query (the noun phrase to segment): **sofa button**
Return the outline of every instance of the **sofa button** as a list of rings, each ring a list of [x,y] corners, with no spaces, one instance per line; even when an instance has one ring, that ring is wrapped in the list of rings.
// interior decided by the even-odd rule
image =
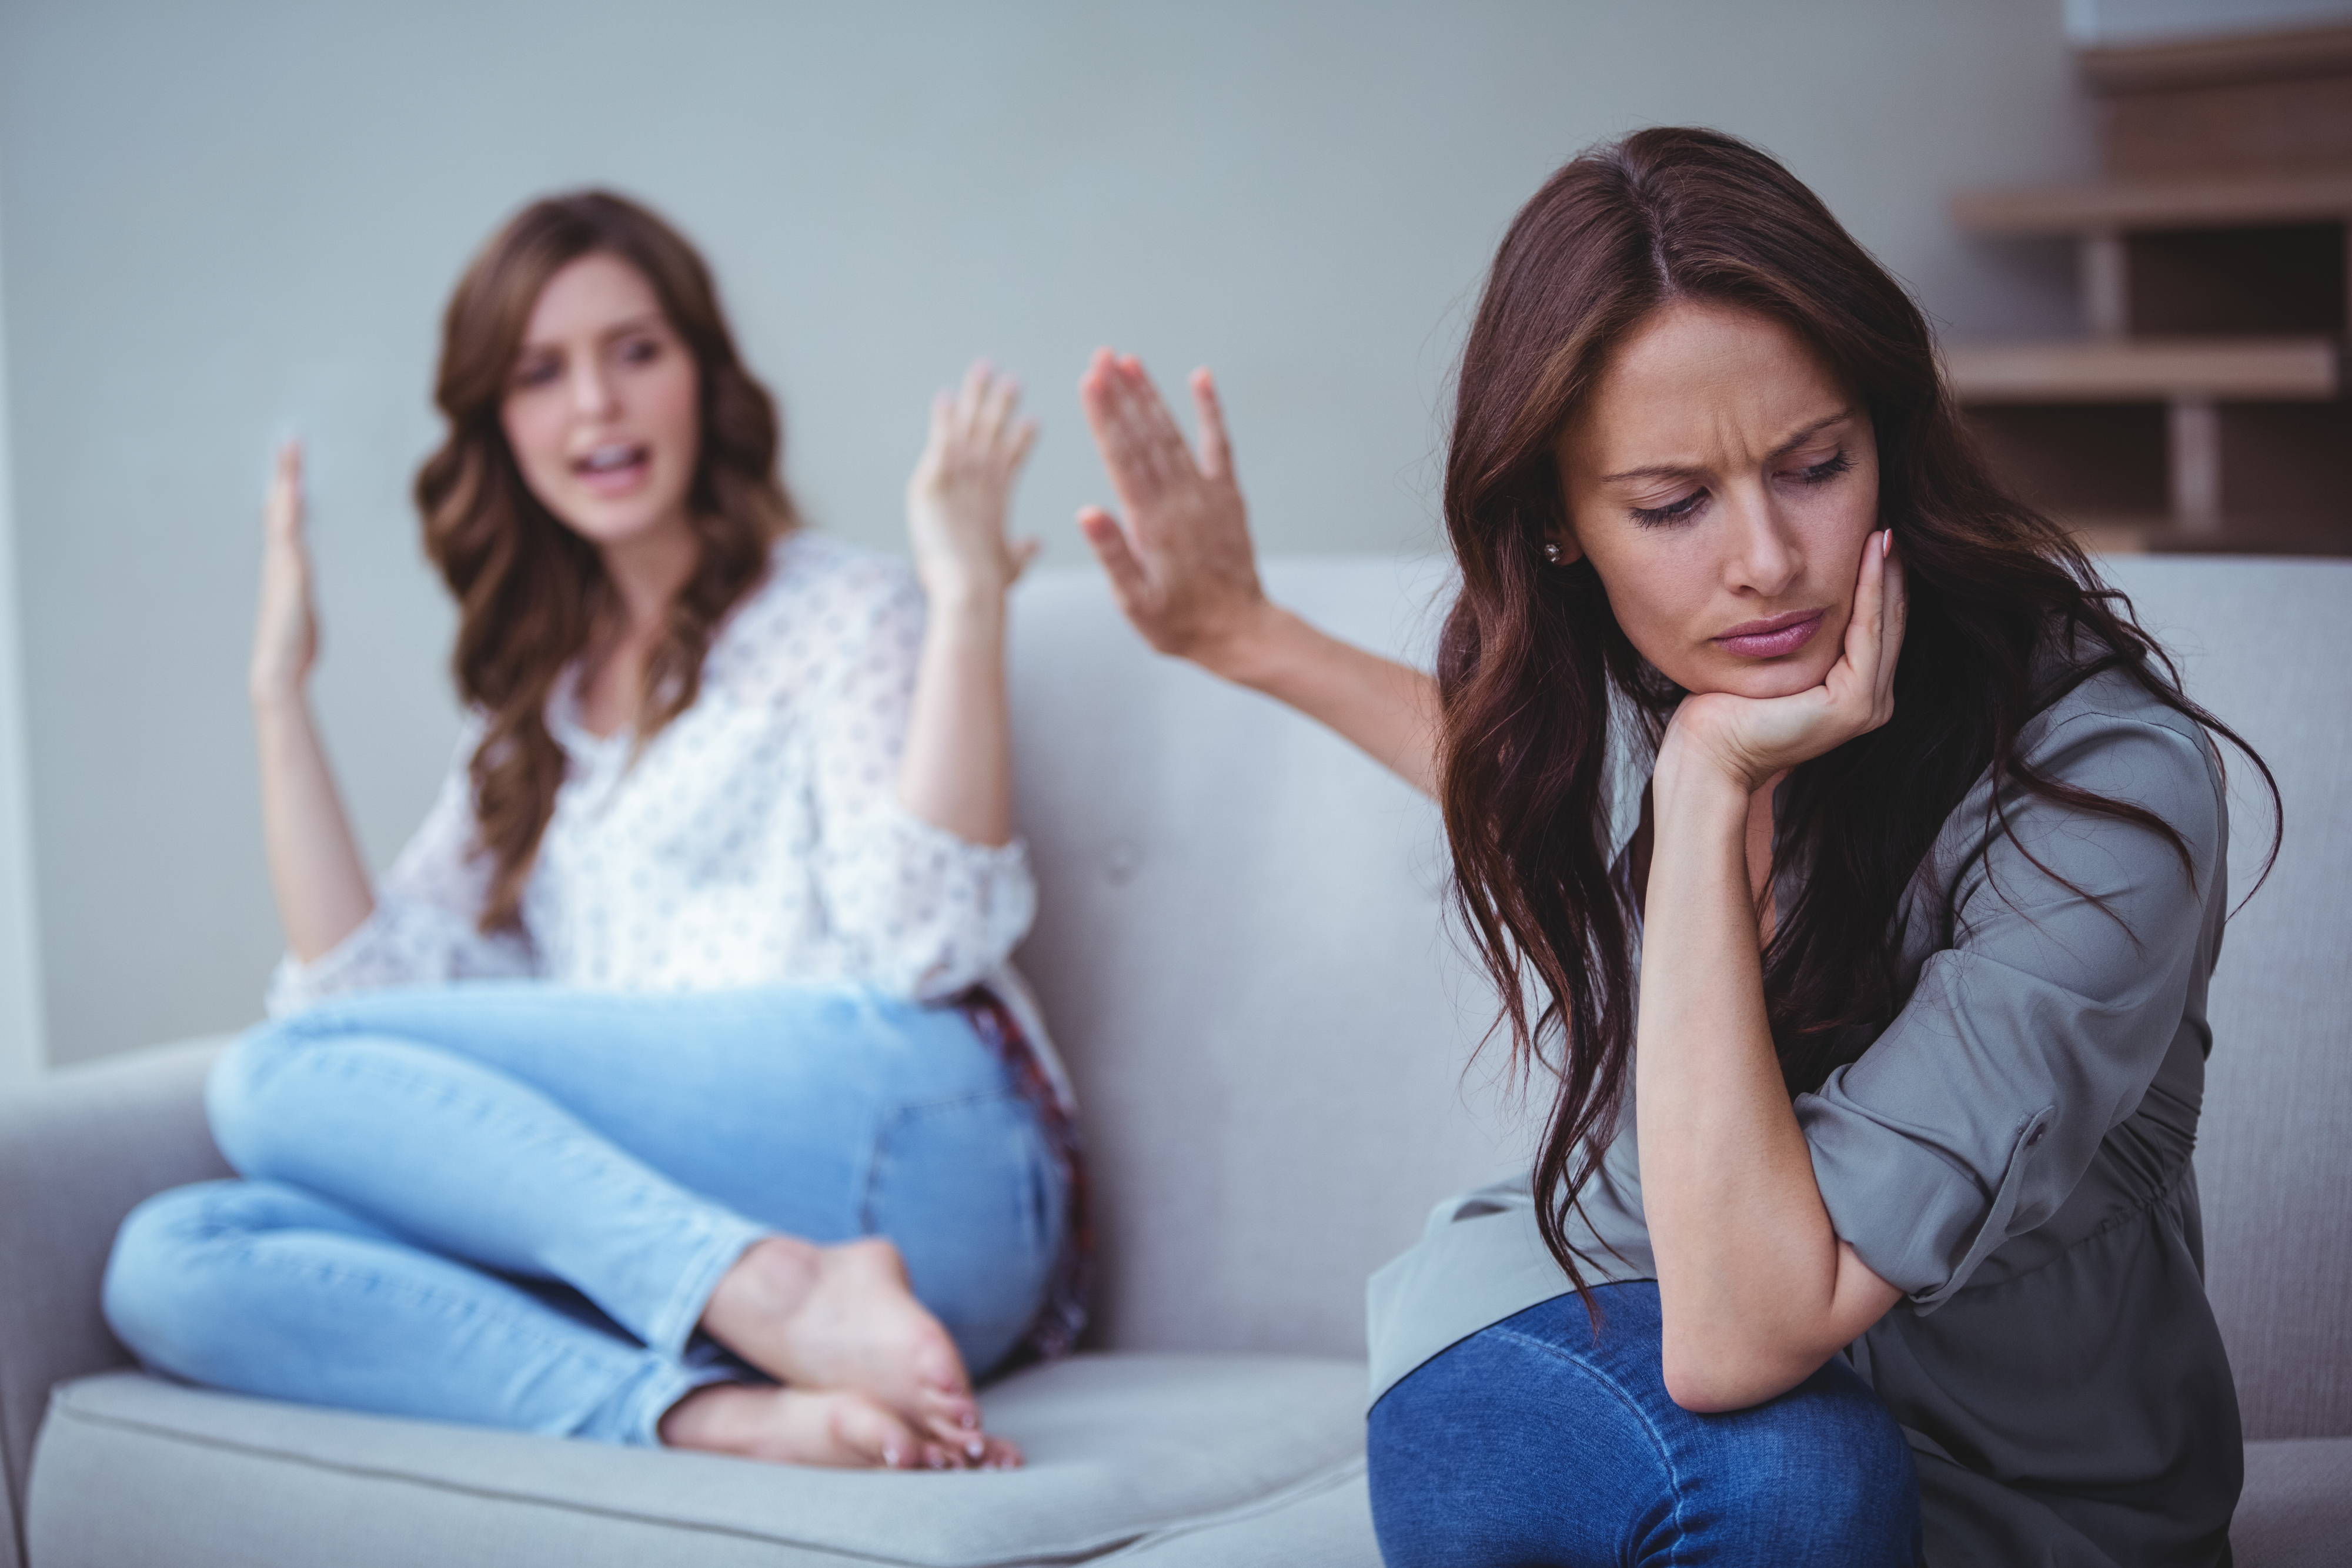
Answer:
[[[1106,869],[1108,879],[1113,885],[1122,886],[1131,881],[1139,868],[1142,857],[1134,845],[1122,841],[1112,846],[1106,860]]]

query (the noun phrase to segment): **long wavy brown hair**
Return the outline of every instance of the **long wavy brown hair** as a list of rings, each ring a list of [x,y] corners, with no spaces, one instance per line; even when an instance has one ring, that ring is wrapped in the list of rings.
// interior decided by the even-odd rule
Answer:
[[[486,722],[470,766],[479,849],[493,863],[480,924],[485,931],[518,928],[521,898],[566,768],[564,755],[547,726],[546,708],[561,674],[608,626],[618,601],[596,549],[556,517],[528,487],[499,418],[531,312],[546,284],[563,267],[589,255],[613,255],[644,277],[698,367],[699,445],[686,507],[700,547],[698,566],[669,604],[667,628],[649,656],[635,727],[640,746],[696,700],[704,657],[720,619],[763,575],[772,542],[796,525],[796,513],[780,477],[781,426],[774,401],[742,365],[707,266],[682,235],[642,204],[593,189],[536,201],[510,218],[469,265],[446,310],[435,400],[448,423],[446,442],[421,467],[414,486],[427,549],[461,610],[452,668],[461,696]]]
[[[1533,1174],[1541,1234],[1589,1308],[1593,1304],[1568,1226],[1624,1108],[1634,1039],[1633,939],[1644,873],[1612,867],[1608,787],[1612,741],[1651,762],[1681,693],[1623,635],[1590,560],[1554,566],[1543,550],[1569,524],[1553,447],[1633,328],[1670,301],[1705,301],[1750,311],[1792,329],[1870,413],[1880,462],[1879,518],[1901,550],[1910,602],[1891,722],[1790,772],[1774,852],[1805,870],[1802,890],[1779,915],[1763,963],[1769,1017],[1784,1080],[1792,1097],[1861,1054],[1901,1007],[1899,903],[1937,832],[1974,781],[1990,768],[1997,812],[2028,795],[2155,831],[2188,859],[2179,833],[2151,812],[2042,777],[2015,754],[2030,716],[2082,681],[2116,670],[2246,753],[2278,798],[2268,769],[2233,733],[2183,695],[2176,671],[2070,536],[1997,484],[1958,418],[1920,309],[1802,184],[1764,152],[1710,130],[1661,128],[1588,151],[1559,171],[1517,215],[1499,248],[1463,355],[1443,498],[1463,584],[1440,639],[1441,798],[1455,867],[1454,907],[1502,998],[1498,1025],[1521,1071],[1548,1071],[1558,1082]],[[2085,649],[2053,684],[2040,652]]]

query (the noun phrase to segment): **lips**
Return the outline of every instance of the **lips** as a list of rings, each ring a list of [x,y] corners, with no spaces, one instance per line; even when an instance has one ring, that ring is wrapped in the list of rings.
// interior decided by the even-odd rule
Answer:
[[[649,476],[652,453],[647,445],[630,443],[604,443],[572,462],[572,474],[586,487],[601,496],[614,497],[628,494],[642,486]]]
[[[1748,658],[1769,659],[1793,653],[1810,642],[1822,622],[1827,611],[1819,609],[1793,612],[1745,623],[1712,639],[1717,645],[1736,654]]]

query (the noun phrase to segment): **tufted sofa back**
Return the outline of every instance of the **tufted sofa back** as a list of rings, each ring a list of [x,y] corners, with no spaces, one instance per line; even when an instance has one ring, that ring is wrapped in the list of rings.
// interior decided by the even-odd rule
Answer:
[[[1364,1278],[1415,1236],[1431,1203],[1523,1163],[1541,1103],[1517,1112],[1489,1058],[1472,1064],[1492,1003],[1442,922],[1445,861],[1434,809],[1341,741],[1266,701],[1150,653],[1118,617],[1097,575],[1049,572],[1022,591],[1013,660],[1024,822],[1042,882],[1042,917],[1021,957],[1072,1064],[1092,1142],[1103,1267],[1098,1339],[1120,1349],[1254,1349],[1360,1354]],[[2116,559],[2110,572],[2183,660],[2191,692],[2262,750],[2286,792],[2290,838],[2273,881],[2231,926],[2212,994],[2215,1046],[2201,1153],[2210,1288],[2230,1343],[2252,1437],[2352,1434],[2352,562],[2171,558]],[[1423,662],[1443,607],[1444,572],[1431,564],[1334,558],[1273,564],[1271,592],[1334,633]],[[2231,862],[2237,887],[2249,884],[2270,831],[2238,767]]]

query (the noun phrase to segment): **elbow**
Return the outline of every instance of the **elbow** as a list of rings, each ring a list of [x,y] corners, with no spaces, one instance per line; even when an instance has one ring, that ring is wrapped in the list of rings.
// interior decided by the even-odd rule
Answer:
[[[1696,1414],[1725,1414],[1767,1403],[1801,1384],[1827,1359],[1772,1354],[1761,1347],[1727,1345],[1697,1351],[1668,1345],[1663,1349],[1662,1368],[1665,1390],[1678,1406]]]

